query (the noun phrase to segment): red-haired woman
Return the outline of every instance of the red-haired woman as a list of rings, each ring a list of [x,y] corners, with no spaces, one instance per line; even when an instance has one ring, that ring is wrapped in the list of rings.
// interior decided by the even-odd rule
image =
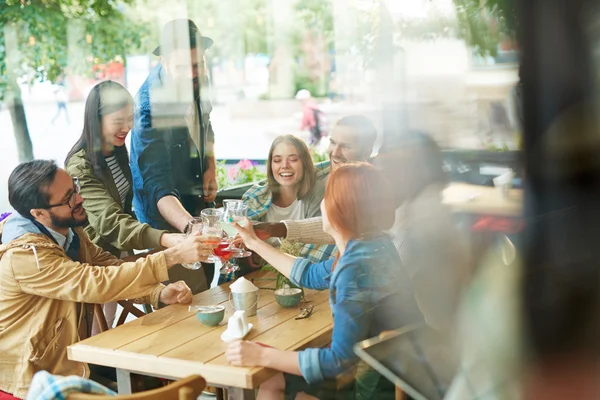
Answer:
[[[308,349],[298,352],[284,351],[245,341],[232,343],[227,350],[227,358],[231,364],[241,366],[263,366],[284,372],[261,386],[258,398],[283,398],[284,393],[293,396],[300,393],[322,399],[329,397],[328,384],[337,377],[350,372],[358,361],[352,347],[358,342],[377,335],[383,331],[422,321],[422,317],[415,302],[409,277],[401,266],[399,256],[389,236],[385,233],[394,221],[394,205],[389,202],[388,184],[380,172],[373,166],[362,163],[342,166],[333,172],[329,178],[321,208],[323,219],[323,229],[334,238],[339,252],[337,258],[318,263],[311,263],[305,259],[292,257],[276,249],[258,239],[250,223],[237,228],[247,247],[253,250],[293,282],[303,287],[320,290],[329,289],[334,323],[331,347],[319,349]],[[383,393],[373,391],[385,386],[385,378],[379,377],[379,382],[371,383],[370,393],[360,392],[365,398],[384,398]],[[387,391],[392,397],[394,391]]]

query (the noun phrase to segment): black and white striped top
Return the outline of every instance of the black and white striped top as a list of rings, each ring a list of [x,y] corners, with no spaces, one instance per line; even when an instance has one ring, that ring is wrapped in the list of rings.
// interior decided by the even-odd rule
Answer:
[[[121,205],[125,206],[126,197],[131,188],[131,184],[126,178],[115,156],[114,155],[109,157],[105,157],[105,159],[111,172],[114,181],[121,199]]]

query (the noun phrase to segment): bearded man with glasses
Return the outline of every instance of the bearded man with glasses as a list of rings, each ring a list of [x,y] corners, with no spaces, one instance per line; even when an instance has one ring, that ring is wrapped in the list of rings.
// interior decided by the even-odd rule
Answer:
[[[67,360],[67,347],[89,336],[93,320],[93,305],[128,299],[157,306],[164,304],[190,303],[193,296],[188,286],[182,281],[166,285],[160,283],[168,280],[168,269],[177,264],[205,261],[216,246],[204,243],[202,236],[190,236],[179,245],[131,262],[124,262],[93,244],[81,228],[87,220],[77,178],[72,178],[52,161],[38,160],[19,165],[9,176],[9,201],[16,213],[0,223],[0,355],[0,398],[25,398],[34,374],[41,369],[59,375],[90,376],[90,365]]]

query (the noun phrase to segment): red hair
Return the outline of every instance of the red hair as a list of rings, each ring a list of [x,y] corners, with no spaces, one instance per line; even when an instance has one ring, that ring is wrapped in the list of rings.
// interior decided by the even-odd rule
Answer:
[[[327,183],[324,198],[324,204],[327,217],[333,229],[340,233],[345,240],[359,239],[382,233],[390,229],[395,221],[395,208],[389,192],[389,184],[378,169],[368,163],[354,163],[341,166],[331,173]]]

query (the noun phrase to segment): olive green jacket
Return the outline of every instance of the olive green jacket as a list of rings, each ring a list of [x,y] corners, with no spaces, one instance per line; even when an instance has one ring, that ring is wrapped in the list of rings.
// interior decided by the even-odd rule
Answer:
[[[81,150],[73,155],[67,163],[66,170],[72,177],[78,177],[81,187],[81,194],[84,200],[83,206],[88,216],[88,224],[85,228],[85,231],[93,243],[119,257],[121,252],[136,249],[148,249],[161,248],[160,243],[161,235],[167,231],[158,230],[137,221],[132,211],[132,190],[128,193],[125,203],[123,205],[112,176],[108,170],[105,178],[101,178],[96,175],[90,161],[85,158],[85,150]],[[127,180],[132,184],[131,170],[128,164],[119,159],[119,164]]]

